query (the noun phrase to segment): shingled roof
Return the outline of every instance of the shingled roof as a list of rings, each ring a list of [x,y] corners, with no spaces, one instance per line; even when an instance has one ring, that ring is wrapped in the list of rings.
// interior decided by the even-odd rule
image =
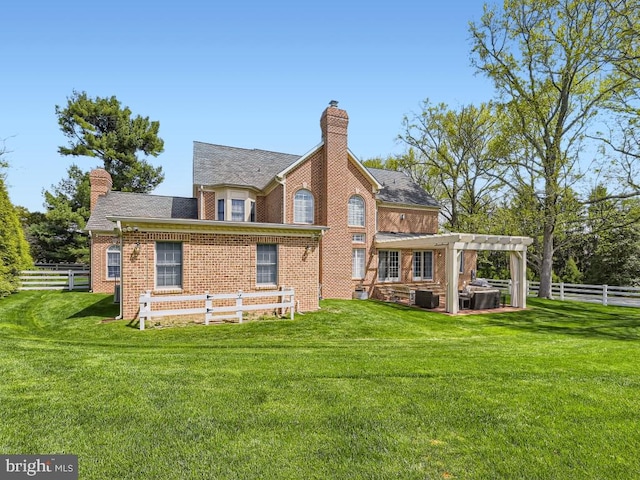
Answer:
[[[403,172],[387,170],[375,168],[367,168],[383,187],[377,194],[377,199],[383,202],[407,205],[424,206],[428,207],[439,208],[439,205],[435,199]]]
[[[115,226],[113,222],[107,219],[107,216],[147,218],[182,219],[197,219],[197,202],[195,198],[175,197],[126,192],[110,191],[106,195],[99,197],[85,229],[89,231],[111,231]]]
[[[255,188],[262,191],[277,174],[301,158],[300,155],[287,154],[256,149],[246,149],[198,142],[194,142],[193,169],[193,179],[194,185],[235,185]]]
[[[262,191],[273,179],[276,175],[299,160],[302,156],[255,149],[248,149],[211,144],[200,142],[194,142],[193,177],[194,185],[234,185],[246,187],[252,187]],[[426,192],[405,174],[401,172],[372,168],[366,168],[383,187],[377,198],[383,202],[439,208],[438,203]]]

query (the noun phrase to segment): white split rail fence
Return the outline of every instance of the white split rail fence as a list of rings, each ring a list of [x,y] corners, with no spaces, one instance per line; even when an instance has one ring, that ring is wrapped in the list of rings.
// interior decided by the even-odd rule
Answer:
[[[605,285],[575,284],[564,283],[552,283],[552,296],[560,300],[572,300],[609,305],[635,307],[640,307],[640,287],[625,287]],[[488,282],[494,286],[510,292],[511,284],[511,280],[504,280],[492,279]],[[537,295],[539,289],[539,282],[527,281],[527,296]]]
[[[22,291],[27,290],[90,290],[90,273],[76,270],[59,271],[47,270],[26,270],[20,272],[21,287],[18,289]]]
[[[148,291],[140,295],[139,326],[140,330],[145,330],[145,321],[155,317],[160,317],[186,315],[204,315],[204,324],[208,326],[211,321],[230,319],[237,319],[239,324],[243,322],[243,312],[248,311],[278,309],[284,309],[289,308],[290,319],[293,320],[295,307],[294,289],[286,289],[274,290],[256,292],[243,292],[212,294],[208,293],[193,295],[176,295],[154,296]],[[205,302],[202,307],[161,310],[153,310],[152,305],[161,303],[174,302],[190,302]],[[278,297],[280,301],[260,304],[245,304],[244,299],[263,298]],[[214,301],[229,300],[235,299],[235,305],[214,306]]]

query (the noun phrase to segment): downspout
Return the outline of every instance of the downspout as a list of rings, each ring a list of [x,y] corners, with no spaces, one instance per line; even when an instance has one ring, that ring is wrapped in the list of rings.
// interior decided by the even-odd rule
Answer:
[[[121,221],[116,221],[116,226],[115,230],[118,234],[120,251],[120,294],[119,311],[119,315],[115,319],[120,321],[123,317],[123,297],[124,299],[123,290],[123,261],[124,257],[123,246],[123,239],[122,232]]]
[[[282,206],[283,204],[282,211],[282,217],[281,222],[284,224],[288,222],[286,222],[287,216],[287,202],[286,183],[286,179],[285,179],[281,177],[276,177],[276,181],[283,186],[283,199]]]
[[[200,185],[199,191],[200,189],[200,210],[199,214],[200,216],[200,220],[203,220],[204,218],[204,207],[205,209],[204,202],[204,189],[203,185]]]

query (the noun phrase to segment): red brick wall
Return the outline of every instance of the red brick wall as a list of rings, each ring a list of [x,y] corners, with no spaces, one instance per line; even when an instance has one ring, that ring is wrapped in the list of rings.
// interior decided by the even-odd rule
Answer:
[[[378,231],[383,232],[422,233],[435,234],[438,230],[438,210],[422,210],[398,207],[379,206],[378,209]]]
[[[263,197],[258,197],[256,203],[256,218],[257,222],[272,223],[283,223],[283,185],[279,185],[272,190],[269,194]]]
[[[110,235],[95,234],[91,240],[91,290],[96,293],[114,293],[114,287],[117,281],[113,279],[107,279],[107,267],[106,254],[107,248],[114,244],[114,240],[118,240],[116,236]]]
[[[309,311],[318,309],[318,285],[319,281],[318,260],[319,249],[316,241],[309,237],[291,237],[244,235],[231,235],[196,233],[125,233],[123,255],[123,318],[133,318],[137,316],[139,295],[148,289],[157,294],[176,294],[231,293],[241,290],[247,292],[268,289],[273,289],[256,285],[256,244],[261,243],[273,243],[278,245],[278,284],[294,288],[300,311]],[[181,289],[167,291],[155,288],[155,241],[180,241],[183,245],[183,284]],[[139,252],[135,253],[135,242],[140,242]]]
[[[217,209],[215,192],[209,191],[202,192],[198,192],[199,213],[198,218],[206,220],[216,220],[217,216]],[[202,205],[200,205],[201,199],[202,201]]]
[[[321,126],[324,145],[322,149],[323,175],[325,196],[319,203],[319,218],[329,229],[324,235],[321,241],[321,269],[322,295],[326,298],[351,298],[356,286],[361,284],[370,289],[375,281],[373,265],[377,268],[377,260],[371,248],[375,233],[376,206],[371,183],[348,157],[347,136],[348,117],[346,112],[334,107],[328,107],[321,117]],[[366,234],[365,257],[367,267],[365,280],[353,280],[352,275],[352,248],[362,248],[362,244],[354,245],[351,238],[354,233],[362,233]],[[365,227],[348,227],[348,200],[353,195],[361,196],[365,204]]]

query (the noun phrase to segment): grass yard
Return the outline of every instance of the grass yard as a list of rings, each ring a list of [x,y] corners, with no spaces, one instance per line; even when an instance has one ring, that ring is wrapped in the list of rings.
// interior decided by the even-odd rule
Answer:
[[[83,293],[23,292],[0,301],[0,454],[78,454],[81,479],[482,479],[640,479],[640,309],[606,307],[578,303],[531,300],[531,310],[509,313],[454,317],[371,301],[324,301],[320,312],[296,316],[296,320],[278,320],[206,327],[194,326],[139,331],[123,321],[100,322],[117,314],[111,296]]]

